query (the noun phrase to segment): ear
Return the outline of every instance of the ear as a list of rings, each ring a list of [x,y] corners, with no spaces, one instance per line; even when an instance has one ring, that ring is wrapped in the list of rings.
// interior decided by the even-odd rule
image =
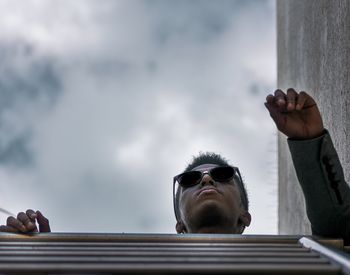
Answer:
[[[180,221],[178,221],[176,225],[176,229],[177,233],[182,234],[180,233],[185,233],[187,232],[186,228],[182,222]]]
[[[244,210],[240,215],[239,220],[239,222],[241,226],[240,234],[243,233],[244,229],[250,225],[251,221],[251,216],[249,212]]]

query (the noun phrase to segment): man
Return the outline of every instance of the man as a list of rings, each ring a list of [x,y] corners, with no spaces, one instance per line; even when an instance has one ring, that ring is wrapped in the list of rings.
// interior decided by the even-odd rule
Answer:
[[[177,233],[222,233],[241,234],[250,223],[251,217],[248,211],[248,199],[246,190],[239,172],[238,168],[229,165],[227,161],[220,156],[214,153],[204,153],[194,158],[192,162],[188,165],[184,172],[174,177],[173,195],[175,215],[177,220],[176,229]]]
[[[342,237],[346,243],[350,243],[350,191],[349,187],[345,181],[343,171],[337,154],[332,143],[329,133],[324,127],[321,116],[316,103],[307,93],[303,92],[298,93],[293,89],[288,89],[286,94],[280,90],[276,90],[274,95],[267,95],[265,106],[268,110],[278,129],[288,137],[288,143],[297,175],[305,197],[307,214],[311,224],[313,234],[329,237]]]

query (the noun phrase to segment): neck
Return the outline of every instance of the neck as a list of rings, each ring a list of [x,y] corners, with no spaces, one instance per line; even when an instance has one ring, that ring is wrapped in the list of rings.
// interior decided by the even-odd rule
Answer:
[[[229,219],[224,215],[219,215],[223,213],[220,213],[207,211],[206,215],[198,216],[201,217],[197,219],[186,225],[188,233],[206,233],[227,234],[241,234],[241,227],[235,223],[235,219]]]

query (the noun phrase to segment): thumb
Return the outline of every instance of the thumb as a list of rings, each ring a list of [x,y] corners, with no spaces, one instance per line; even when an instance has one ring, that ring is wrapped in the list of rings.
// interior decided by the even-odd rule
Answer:
[[[43,232],[41,233],[47,232],[51,232],[50,225],[49,226],[49,221],[45,216],[44,217],[40,211],[36,211],[37,217],[37,221],[39,225],[39,232]]]

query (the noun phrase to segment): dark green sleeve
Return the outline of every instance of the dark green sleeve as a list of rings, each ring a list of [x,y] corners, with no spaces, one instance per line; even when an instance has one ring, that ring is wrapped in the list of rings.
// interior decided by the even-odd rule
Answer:
[[[329,237],[342,237],[346,242],[350,242],[350,190],[348,185],[345,181],[342,167],[328,131],[325,131],[324,135],[318,138],[307,140],[296,140],[288,139],[288,143],[299,182],[302,188],[305,198],[307,214],[311,224],[313,234]]]

